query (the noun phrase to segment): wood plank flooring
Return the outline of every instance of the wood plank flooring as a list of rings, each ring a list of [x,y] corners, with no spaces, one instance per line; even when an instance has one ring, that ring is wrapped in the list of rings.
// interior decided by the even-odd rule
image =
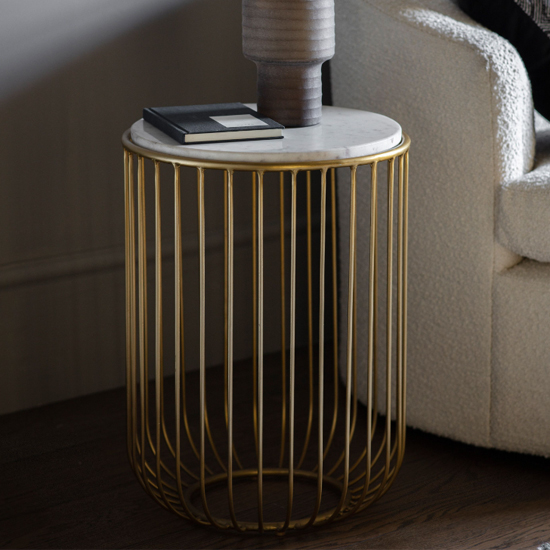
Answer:
[[[476,448],[409,429],[404,463],[395,483],[384,497],[364,512],[319,530],[281,537],[236,536],[194,526],[161,508],[146,495],[130,470],[126,454],[125,433],[126,426],[125,391],[120,389],[0,417],[0,548],[156,548],[161,549],[244,548],[437,549],[534,549],[550,539],[550,460],[541,458]]]

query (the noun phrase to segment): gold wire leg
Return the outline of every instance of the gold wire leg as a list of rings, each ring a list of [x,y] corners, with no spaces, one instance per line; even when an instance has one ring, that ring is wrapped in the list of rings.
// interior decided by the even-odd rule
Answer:
[[[281,425],[281,445],[279,461],[279,468],[283,467],[286,439],[286,423],[287,401],[286,378],[286,335],[285,272],[285,231],[284,208],[284,173],[280,172],[279,190],[280,198],[280,259],[281,273],[280,277],[281,281],[281,360],[282,386]]]
[[[161,234],[160,187],[159,161],[154,161],[155,197],[155,443],[153,451],[156,458],[154,475],[157,481],[160,496],[168,507],[173,509],[172,504],[173,500],[167,496],[176,497],[176,487],[162,480],[162,469],[175,479],[175,475],[169,470],[161,459],[161,434],[174,457],[175,452],[169,440],[164,418],[163,384],[164,384],[163,352],[162,295],[162,257]]]
[[[258,370],[257,382],[258,404],[258,434],[257,438],[258,442],[258,526],[259,532],[262,533],[264,528],[263,523],[263,411],[263,299],[264,288],[263,265],[263,176],[263,172],[258,172],[257,206],[257,317],[257,335],[258,339],[257,350],[258,356],[257,360]]]
[[[252,237],[252,254],[253,276],[253,343],[253,352],[252,356],[253,370],[253,418],[256,455],[258,455],[258,421],[257,414],[258,408],[257,379],[258,374],[257,353],[258,338],[257,327],[257,272],[256,268],[257,264],[257,191],[256,172],[252,172],[252,226],[253,230]]]
[[[185,362],[184,315],[183,296],[182,238],[181,186],[180,166],[174,163],[174,235],[175,257],[175,380],[176,426],[177,448],[179,444],[180,451],[176,451],[176,471],[178,491],[182,500],[181,486],[181,475],[180,468],[198,482],[199,476],[189,470],[181,461],[181,419],[183,423],[188,442],[196,458],[200,460],[200,455],[191,433],[187,414],[186,391]],[[212,470],[205,464],[206,471],[211,474]]]
[[[139,291],[139,325],[140,359],[140,387],[141,405],[140,409],[141,417],[141,470],[146,490],[154,496],[147,474],[146,461],[146,435],[149,431],[148,420],[148,372],[147,327],[147,281],[146,238],[144,164],[144,157],[138,157],[138,271],[139,277],[138,281]]]
[[[403,414],[403,288],[404,284],[403,277],[403,185],[404,177],[403,173],[404,165],[404,159],[402,154],[399,158],[398,169],[398,212],[397,245],[397,313],[397,386],[396,406],[397,436],[399,442],[398,467],[400,467],[404,456],[403,437],[405,428]]]
[[[387,211],[387,286],[386,309],[386,436],[386,456],[385,477],[382,483],[384,485],[390,469],[391,449],[392,386],[392,328],[393,296],[392,292],[393,286],[393,212],[394,190],[394,176],[395,164],[393,159],[388,162],[388,185],[387,196],[388,200]]]
[[[281,530],[283,534],[289,527],[292,513],[294,494],[294,416],[295,394],[295,381],[296,309],[296,244],[297,222],[297,171],[293,169],[291,184],[291,230],[290,285],[290,353],[289,376],[289,465],[288,469],[289,473],[287,512],[285,522]]]
[[[376,339],[375,341],[376,303],[377,257],[377,200],[377,163],[374,163],[371,168],[371,211],[369,263],[369,315],[368,328],[369,334],[368,361],[368,378],[367,387],[369,404],[373,402],[374,369],[376,369],[375,358]],[[373,415],[378,413],[373,410],[372,406],[367,406],[367,453],[365,489],[361,501],[364,499],[371,482],[372,452],[373,426]]]
[[[160,189],[159,164],[158,161],[154,161],[155,179],[155,303],[156,307],[155,312],[155,377],[156,405],[155,424],[156,446],[156,476],[160,493],[164,501],[168,504],[162,481],[161,460],[161,433],[163,425],[164,412],[163,409],[163,349],[162,336],[163,332],[162,321],[162,265],[161,230]]]
[[[227,171],[225,179],[226,187],[226,291],[226,340],[227,344],[225,361],[227,366],[227,394],[226,398],[228,419],[227,427],[228,431],[228,449],[227,454],[228,466],[227,473],[228,495],[228,502],[231,521],[235,529],[242,531],[237,521],[234,508],[233,485],[233,458],[234,454],[233,433],[233,323],[233,289],[234,241],[233,196],[233,171]]]
[[[134,462],[138,478],[147,492],[165,508],[166,504],[162,499],[162,493],[158,491],[158,484],[149,478],[148,471],[156,479],[156,473],[146,461],[147,443],[154,456],[157,452],[152,439],[149,424],[148,401],[148,356],[147,333],[147,271],[146,238],[145,184],[144,163],[144,157],[138,156],[137,162],[138,176],[138,267],[139,325],[140,377],[140,431],[141,441],[136,443],[136,450],[140,455],[140,463]],[[135,334],[135,301],[134,304],[133,324],[132,333]],[[129,166],[129,176],[133,182],[133,165]],[[136,406],[133,413],[133,418],[137,415]],[[130,254],[134,256],[132,242]],[[133,196],[128,198],[133,204]],[[137,422],[133,422],[135,426],[137,431]],[[133,217],[133,206],[131,210]],[[133,294],[135,288],[133,283]]]
[[[167,506],[161,499],[157,484],[148,478],[147,472],[155,476],[154,472],[146,461],[146,450],[148,444],[153,454],[157,453],[152,439],[149,424],[148,395],[148,381],[149,377],[147,336],[148,332],[147,309],[147,272],[145,188],[144,157],[138,156],[138,262],[139,328],[140,368],[140,397],[141,401],[140,422],[141,441],[137,448],[141,455],[140,467],[144,489],[164,507]]]
[[[134,166],[131,154],[129,169],[129,176],[132,183],[130,189],[131,240],[132,278],[132,338],[133,342],[132,375],[134,381],[133,394],[134,409],[132,415],[135,428],[134,438],[134,461],[135,469],[138,479],[144,488],[153,498],[158,499],[153,492],[154,485],[147,476],[147,471],[152,472],[145,460],[146,445],[145,440],[145,432],[149,436],[149,429],[145,414],[147,398],[147,386],[143,384],[143,378],[141,373],[144,354],[142,348],[142,338],[141,319],[138,323],[137,315],[139,311],[140,319],[144,317],[142,310],[145,306],[144,298],[142,294],[142,277],[143,273],[142,260],[143,245],[142,247],[144,219],[142,214],[144,214],[142,188],[142,183],[144,176],[142,169],[143,158],[137,156],[137,265],[139,280],[136,276],[136,267],[135,236],[134,232],[135,224],[133,183],[134,179]],[[139,415],[139,434],[141,441],[138,437],[138,401],[137,397],[138,383],[140,396]],[[138,348],[139,350],[139,367],[140,373],[138,378]],[[150,447],[154,450],[150,437],[149,438]],[[136,304],[136,288],[138,301]],[[136,461],[138,453],[140,460]],[[138,346],[138,333],[139,335],[139,349]],[[136,287],[136,278],[138,282]]]
[[[206,404],[206,398],[205,347],[206,345],[205,336],[205,229],[204,192],[204,168],[197,168],[198,219],[199,227],[198,235],[199,239],[199,333],[200,358],[199,360],[200,376],[200,483],[201,497],[204,514],[210,523],[219,528],[223,528],[214,519],[209,510],[206,497],[205,470]]]
[[[387,482],[391,475],[396,473],[397,469],[391,469],[391,462],[396,450],[396,446],[392,451],[391,442],[391,399],[392,395],[391,380],[391,369],[392,361],[391,357],[392,337],[392,285],[393,263],[393,216],[394,176],[394,161],[388,161],[387,198],[388,205],[387,216],[387,283],[386,304],[387,308],[386,313],[386,423],[384,437],[380,450],[385,449],[385,464],[379,474],[384,474],[372,499],[375,500],[381,496],[390,486]]]
[[[376,431],[378,419],[378,368],[377,353],[378,331],[378,228],[376,224],[374,231],[374,264],[375,268],[374,287],[373,295],[374,301],[373,332],[373,340],[374,344],[373,349],[373,361],[374,367],[373,372],[372,393],[373,391],[372,406],[374,413],[373,419],[372,438],[374,438]],[[372,164],[372,174],[373,182],[378,181],[378,161]]]
[[[200,326],[199,331],[203,338],[199,337],[200,343],[200,366],[201,379],[204,383],[204,387],[201,391],[201,395],[204,399],[201,403],[201,414],[204,414],[204,427],[211,449],[218,464],[224,472],[226,467],[220,456],[211,431],[206,398],[206,374],[203,372],[206,367],[205,362],[205,348],[206,344],[205,337],[205,298],[206,294],[205,271],[205,217],[204,194],[205,168],[197,167],[197,174],[198,215],[199,247],[199,263],[200,309]],[[199,459],[207,472],[212,473],[212,470],[205,464],[205,455],[204,450],[200,454]]]
[[[387,351],[386,380],[387,395],[386,430],[378,452],[374,459],[367,458],[368,462],[365,474],[367,485],[364,486],[362,494],[357,503],[357,508],[362,505],[366,494],[372,494],[365,506],[378,498],[387,491],[401,464],[402,446],[401,434],[399,431],[395,440],[395,444],[392,449],[391,442],[391,350],[392,340],[391,327],[392,323],[393,229],[394,161],[390,160],[388,164],[388,229],[387,316],[386,320],[387,330],[387,338],[386,347]],[[368,403],[372,402],[374,390],[373,371],[376,372],[376,332],[376,297],[377,289],[376,246],[376,196],[377,162],[372,164],[371,225],[371,264],[369,299],[369,340],[375,344],[369,348],[368,391]],[[368,412],[367,441],[367,455],[371,452],[370,448],[374,429],[371,418],[373,408],[369,408]],[[371,471],[384,449],[386,450],[385,466],[371,480]],[[383,473],[382,481],[371,490],[367,490],[370,482],[376,481]],[[391,468],[391,461],[397,454],[397,463]],[[372,361],[374,365],[374,369],[369,368]],[[362,475],[353,481],[362,479]]]
[[[296,468],[300,469],[307,453],[310,439],[313,420],[314,403],[313,386],[313,320],[312,273],[312,246],[311,223],[311,171],[307,171],[306,177],[307,199],[306,203],[307,211],[307,269],[308,291],[308,361],[309,383],[309,406],[307,426],[303,450],[298,462]]]
[[[351,404],[352,384],[353,340],[354,328],[353,324],[354,320],[355,275],[356,233],[356,176],[357,166],[351,166],[350,189],[350,212],[349,225],[350,229],[349,244],[348,300],[347,317],[346,386],[345,427],[344,460],[344,468],[342,494],[338,505],[335,509],[330,519],[333,520],[341,513],[347,497],[349,478],[350,444],[351,420],[350,410]]]
[[[377,162],[371,164],[371,197],[370,230],[369,269],[368,334],[367,399],[367,403],[372,404],[373,395],[374,371],[376,370],[375,357],[376,342],[375,338],[376,308],[377,255]],[[365,480],[361,494],[355,507],[354,512],[362,505],[369,490],[372,481],[371,474],[374,463],[372,459],[373,419],[373,406],[367,406],[367,426],[365,476]]]
[[[134,467],[134,443],[133,439],[134,429],[132,413],[135,406],[133,399],[133,393],[132,358],[133,351],[132,332],[132,267],[133,259],[130,254],[130,237],[132,230],[130,208],[134,209],[130,204],[131,182],[129,176],[129,168],[130,156],[128,152],[124,149],[124,182],[125,204],[125,274],[126,296],[126,306],[125,310],[126,318],[126,374],[127,396],[127,450],[130,463]]]
[[[403,361],[403,424],[405,427],[406,396],[407,378],[407,306],[407,291],[408,269],[408,204],[409,160],[409,154],[408,150],[404,155],[403,212],[403,303],[403,313],[402,317],[403,329],[403,347],[402,351]],[[406,437],[406,431],[404,428],[403,433],[403,452],[404,452]]]
[[[174,244],[175,250],[174,254],[175,266],[175,390],[176,446],[175,462],[176,466],[176,482],[179,500],[185,516],[197,523],[204,523],[190,513],[181,488],[188,485],[182,481],[181,473],[184,468],[181,462],[182,447],[181,442],[181,430],[182,408],[186,407],[184,377],[185,366],[184,357],[184,324],[183,301],[182,239],[181,212],[181,198],[180,169],[178,165],[174,165]],[[197,480],[198,478],[185,468],[186,472]]]
[[[131,349],[130,361],[132,388],[131,392],[132,402],[132,424],[133,428],[132,439],[132,461],[134,468],[138,467],[136,454],[138,445],[137,436],[138,427],[137,412],[138,405],[137,394],[137,386],[138,382],[137,373],[137,348],[136,301],[136,267],[135,244],[135,222],[134,185],[134,169],[133,154],[128,154],[128,171],[129,183],[128,192],[129,214],[129,236],[130,242],[128,251],[130,270],[129,276],[130,292],[130,301],[129,305],[130,315],[130,351]]]
[[[318,515],[321,505],[323,488],[324,458],[324,443],[323,439],[324,421],[324,328],[325,306],[325,268],[326,246],[326,199],[327,191],[326,180],[327,170],[323,169],[321,173],[321,197],[320,246],[319,287],[319,355],[318,374],[319,378],[318,393],[318,446],[317,469],[317,492],[315,508],[310,520],[305,526],[306,528],[314,523]]]
[[[353,315],[353,333],[352,370],[352,401],[353,411],[350,434],[350,446],[352,442],[356,431],[358,407],[357,390],[357,308],[357,285],[355,285],[354,289],[353,304],[354,302]],[[363,457],[361,455],[349,469],[350,474],[355,470],[362,461]],[[357,281],[357,255],[356,253],[354,260],[353,268],[354,272],[354,280]]]
[[[162,260],[161,227],[160,184],[159,162],[154,160],[155,198],[155,415],[156,463],[155,476],[157,480],[160,496],[169,508],[177,512],[173,506],[175,496],[177,498],[176,486],[162,480],[162,471],[165,471],[176,480],[176,475],[169,470],[161,459],[161,434],[174,457],[175,451],[170,442],[166,428],[164,410],[164,381],[163,348],[162,296]]]
[[[331,447],[336,428],[338,415],[338,392],[339,388],[338,359],[338,281],[337,274],[338,270],[337,261],[337,228],[336,205],[336,176],[335,169],[331,167],[331,219],[332,241],[332,302],[333,324],[333,402],[334,400],[332,422],[323,457],[325,460]]]
[[[383,480],[384,487],[380,490],[380,497],[388,490],[401,465],[404,451],[404,429],[401,422],[399,401],[400,389],[399,375],[400,367],[400,360],[398,356],[397,363],[397,389],[396,398],[397,402],[396,413],[396,417],[397,431],[394,445],[390,452],[386,446],[386,464],[389,464],[388,453],[391,459],[397,454],[396,462],[391,471],[387,475],[389,481]],[[390,231],[393,231],[393,206],[394,184],[394,174],[395,158],[388,160],[388,184],[391,188],[388,192],[388,209],[392,211],[388,213],[388,241],[390,238]],[[398,298],[399,296],[400,263],[399,256],[400,225],[401,217],[401,202],[400,198],[402,185],[401,164],[399,164],[398,191],[399,195],[398,202],[398,212],[400,217],[398,223],[398,266],[397,270],[398,290]],[[392,272],[388,263],[388,302],[387,307],[389,314],[392,310],[391,297]],[[399,351],[399,343],[400,305],[398,301],[398,336],[397,345]],[[389,393],[391,400],[391,377],[387,381],[387,393]],[[388,246],[388,258],[392,253],[392,247]],[[387,414],[391,414],[391,407],[387,408]],[[388,345],[391,349],[391,339]],[[391,361],[387,364],[391,367]],[[390,215],[392,225],[390,226]],[[390,320],[387,324],[391,324]]]
[[[352,396],[352,401],[353,413],[351,417],[351,427],[349,431],[350,446],[355,434],[358,413],[356,392],[357,384],[357,339],[356,335],[357,327],[357,308],[353,305],[353,320],[350,326],[354,329],[351,337],[352,345],[352,376],[351,380]],[[338,469],[344,460],[346,449],[341,452],[339,457],[327,473],[330,477]],[[354,272],[353,277],[356,281],[357,269],[357,259],[355,254],[353,259],[353,263],[350,263],[350,267]],[[349,469],[349,475],[353,472],[362,461],[361,455]],[[350,168],[350,177],[356,179],[357,166]],[[347,297],[356,305],[356,287],[355,285],[353,297]],[[338,480],[343,480],[345,472],[338,477]],[[335,378],[335,385],[337,388],[338,382]],[[355,186],[354,182],[351,187]]]
[[[174,225],[175,297],[175,394],[176,416],[176,449],[175,453],[176,465],[176,478],[178,494],[182,500],[181,486],[188,486],[181,479],[181,468],[190,476],[198,482],[199,476],[187,468],[181,461],[181,420],[183,419],[187,441],[197,459],[201,457],[191,434],[187,413],[186,398],[185,359],[184,318],[183,295],[182,239],[181,185],[180,176],[180,166],[174,163],[173,167],[174,175]],[[212,473],[207,464],[206,471]]]
[[[354,290],[353,304],[354,302],[353,317],[353,338],[352,367],[352,401],[353,411],[350,434],[350,446],[356,432],[358,406],[357,391],[357,309],[356,305],[357,299],[357,284]],[[362,454],[349,469],[350,474],[360,465],[365,454]],[[330,471],[330,473],[334,472],[340,464],[344,458],[344,453],[342,453],[339,459]],[[357,280],[357,254],[354,260],[353,270],[354,268],[354,279]]]
[[[229,367],[229,361],[233,359],[233,344],[232,340],[233,336],[233,224],[230,228],[230,222],[229,218],[233,215],[233,204],[228,202],[233,200],[233,170],[226,170],[224,173],[224,322],[225,326],[224,337],[224,404],[225,410],[226,428],[229,433],[229,388],[228,386],[230,378]],[[243,469],[234,444],[231,444],[232,453],[238,468]]]
[[[228,279],[228,198],[228,170],[223,171],[224,181],[224,264],[224,406],[226,429],[229,429],[228,424],[229,420],[228,415],[228,294],[229,290]]]

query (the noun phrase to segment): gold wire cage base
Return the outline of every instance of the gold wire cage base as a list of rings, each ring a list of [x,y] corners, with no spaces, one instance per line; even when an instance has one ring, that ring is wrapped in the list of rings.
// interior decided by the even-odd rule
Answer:
[[[240,164],[173,157],[136,146],[127,132],[124,137],[126,259],[127,443],[130,463],[145,491],[163,507],[199,525],[212,526],[224,531],[284,534],[289,531],[324,525],[365,509],[383,495],[392,484],[403,461],[405,447],[408,165],[409,137],[391,151],[364,157],[299,164]],[[250,260],[244,265],[242,250],[237,256],[234,220],[235,207],[252,205]],[[206,241],[209,224],[223,226],[223,274],[207,267]],[[252,361],[239,363],[233,358],[236,332],[250,335]],[[223,365],[207,369],[207,349],[214,337],[223,343]],[[216,311],[207,312],[207,298],[216,287],[224,289],[217,310],[221,323],[211,322]],[[268,334],[280,337],[279,353],[269,355],[264,347]],[[184,236],[196,241],[198,255],[184,258]],[[268,218],[276,229],[269,250],[265,230]],[[299,232],[298,203],[306,211],[305,230]],[[308,346],[301,352],[296,338],[303,326]],[[245,319],[238,311],[241,303],[251,304]],[[366,394],[359,396],[358,375],[366,384]],[[337,232],[337,187],[340,204]],[[214,206],[205,196],[219,198]]]

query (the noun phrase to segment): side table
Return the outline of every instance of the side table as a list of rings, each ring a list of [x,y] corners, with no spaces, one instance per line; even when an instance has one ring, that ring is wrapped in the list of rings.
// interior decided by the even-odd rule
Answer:
[[[278,533],[325,524],[366,508],[389,489],[403,461],[405,441],[407,231],[408,155],[410,141],[396,122],[379,114],[324,106],[322,125],[286,130],[282,140],[179,145],[141,119],[123,135],[125,184],[128,452],[130,463],[145,491],[162,506],[187,519],[224,530]],[[252,322],[251,340],[253,359],[249,385],[235,388],[234,340],[235,278],[234,188],[246,176],[252,198],[253,219]],[[206,369],[206,302],[211,291],[206,278],[205,188],[214,177],[223,182],[224,270],[224,371]],[[281,355],[276,385],[268,381],[264,349],[265,321],[276,313],[264,308],[264,189],[273,184],[280,190],[280,262],[279,303]],[[198,281],[183,280],[182,225],[191,205],[181,203],[183,185],[196,185]],[[298,189],[307,187],[307,289],[301,290],[297,283]],[[160,186],[169,186],[173,197],[173,251],[162,247]],[[309,348],[303,365],[297,353],[297,295],[307,291]],[[357,404],[357,353],[368,357],[368,399],[365,407]],[[358,263],[356,216],[370,216],[367,262]],[[189,315],[197,317],[198,333],[198,364],[190,364],[185,337]],[[357,327],[356,291],[359,278],[368,288],[368,324]],[[168,309],[163,288],[163,266],[173,263],[174,300],[170,305],[170,327],[162,308]],[[349,189],[350,207],[347,222],[336,219],[336,187]],[[319,189],[319,242],[312,246],[311,187]],[[224,376],[224,395],[209,395],[209,376]],[[382,372],[385,379],[385,406],[380,419],[376,388]],[[184,294],[190,292],[198,294],[198,311],[184,310]],[[199,411],[188,411],[186,394],[196,390],[201,398]],[[186,372],[199,368],[199,387],[191,388],[186,382]],[[377,326],[383,323],[385,340],[383,354],[377,348]],[[234,422],[240,408],[250,407],[250,422]],[[148,258],[154,261],[153,292],[148,292]],[[357,349],[357,331],[368,335],[367,349]],[[173,362],[174,380],[165,377],[165,362]],[[148,218],[154,229],[154,240],[147,241]],[[285,220],[285,202],[290,199],[290,219]],[[333,352],[327,353],[324,341],[333,341]],[[384,166],[386,178],[378,178],[380,166]],[[146,163],[151,165],[151,177],[146,178]],[[358,212],[358,188],[363,198]],[[168,182],[161,174],[170,169]],[[345,247],[339,251],[338,234]],[[379,280],[385,295],[379,296]]]

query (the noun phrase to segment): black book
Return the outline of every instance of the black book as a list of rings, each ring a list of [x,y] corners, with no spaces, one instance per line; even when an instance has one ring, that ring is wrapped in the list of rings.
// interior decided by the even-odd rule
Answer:
[[[182,144],[209,142],[268,139],[282,138],[284,126],[262,115],[240,103],[145,108],[143,112],[143,119],[177,141]]]

